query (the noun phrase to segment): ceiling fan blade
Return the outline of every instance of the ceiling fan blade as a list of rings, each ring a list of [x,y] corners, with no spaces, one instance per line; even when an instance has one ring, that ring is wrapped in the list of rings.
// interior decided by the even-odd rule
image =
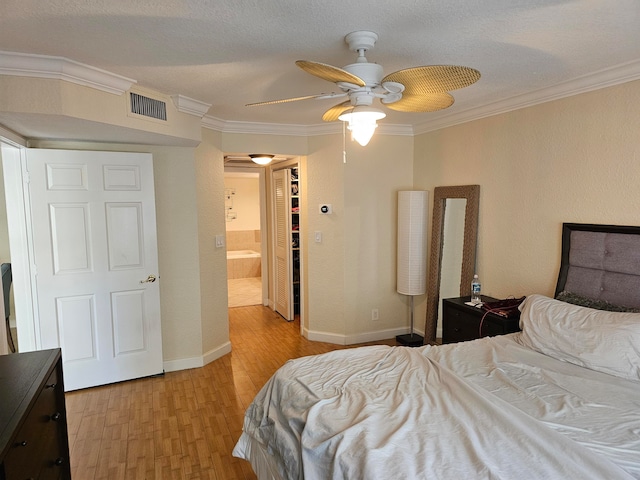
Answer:
[[[451,106],[454,102],[454,97],[445,92],[442,92],[430,94],[407,94],[405,90],[401,99],[393,103],[385,104],[390,109],[403,112],[430,112],[445,109]]]
[[[476,82],[481,76],[480,72],[470,67],[446,65],[433,65],[431,66],[425,66],[409,68],[392,73],[382,79],[382,83],[391,81],[400,83],[405,86],[405,94],[415,95],[416,94],[429,94],[433,93],[446,92],[469,86]]]
[[[333,121],[337,121],[339,116],[346,111],[352,109],[353,107],[349,101],[345,101],[332,107],[324,113],[322,118],[324,122],[325,121],[329,122]]]
[[[320,94],[318,95],[313,95],[297,97],[290,98],[284,99],[274,100],[259,102],[247,104],[244,106],[257,106],[277,104],[303,100],[318,98],[326,96],[330,94]]]
[[[295,61],[296,65],[310,74],[325,80],[336,83],[341,82],[350,83],[362,87],[366,86],[366,82],[357,76],[352,74],[341,68],[317,62],[301,60]]]

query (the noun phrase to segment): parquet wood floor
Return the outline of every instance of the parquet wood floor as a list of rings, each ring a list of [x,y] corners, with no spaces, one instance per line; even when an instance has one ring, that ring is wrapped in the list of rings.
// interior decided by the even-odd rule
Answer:
[[[128,479],[178,479],[191,480],[200,479],[235,480],[256,478],[248,462],[232,457],[231,452],[241,433],[244,412],[254,396],[275,371],[289,359],[348,347],[309,341],[300,335],[300,321],[287,322],[269,309],[261,306],[230,308],[229,315],[232,352],[202,368],[167,373],[161,377],[142,379],[67,393],[66,397],[72,472],[73,480]],[[395,339],[375,343],[395,345]]]

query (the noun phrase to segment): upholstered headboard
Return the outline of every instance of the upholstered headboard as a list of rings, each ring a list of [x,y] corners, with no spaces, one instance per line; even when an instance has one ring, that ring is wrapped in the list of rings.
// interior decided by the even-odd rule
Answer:
[[[629,307],[640,308],[640,227],[564,223],[563,227],[562,240],[562,255],[560,271],[556,291],[556,297],[562,290],[593,299],[605,301],[611,304]]]

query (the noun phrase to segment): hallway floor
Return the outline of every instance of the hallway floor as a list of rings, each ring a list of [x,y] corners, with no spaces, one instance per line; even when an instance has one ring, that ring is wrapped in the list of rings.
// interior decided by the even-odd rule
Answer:
[[[262,281],[261,277],[254,277],[250,278],[230,279],[228,281],[228,305],[230,308],[243,306],[260,305],[262,304]]]

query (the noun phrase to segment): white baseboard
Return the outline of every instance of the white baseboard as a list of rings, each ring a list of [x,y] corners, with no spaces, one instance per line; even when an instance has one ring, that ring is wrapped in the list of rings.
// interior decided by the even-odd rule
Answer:
[[[165,361],[163,363],[164,372],[169,372],[202,367],[223,356],[231,352],[231,342],[227,342],[221,346],[207,352],[203,356]]]
[[[230,342],[226,342],[226,343],[218,347],[207,352],[203,356],[203,366],[208,364],[231,352],[232,348]]]
[[[340,345],[346,345],[346,337],[343,335],[336,334],[325,332],[318,332],[305,329],[305,333],[308,340],[313,341],[329,343]]]
[[[177,371],[195,368],[199,368],[204,366],[203,359],[202,357],[191,357],[187,358],[165,361],[163,363],[163,367],[165,372]]]
[[[305,329],[303,333],[305,337],[312,341],[316,341],[341,345],[351,345],[372,342],[394,338],[398,335],[409,334],[409,327],[401,327],[399,328],[387,329],[370,332],[366,332],[353,335],[343,335],[326,332],[322,332],[312,331]],[[424,335],[424,333],[414,328],[414,333]]]

